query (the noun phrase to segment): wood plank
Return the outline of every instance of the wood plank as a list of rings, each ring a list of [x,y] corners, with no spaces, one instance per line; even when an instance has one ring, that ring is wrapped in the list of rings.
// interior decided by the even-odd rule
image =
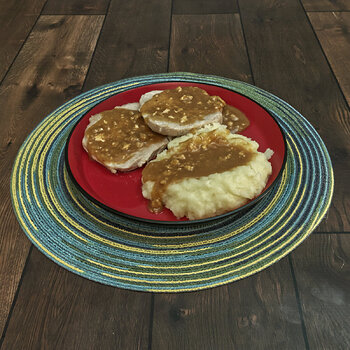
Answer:
[[[344,159],[350,151],[349,123],[350,119],[350,111],[317,41],[305,13],[298,0],[261,0],[258,5],[254,0],[239,1],[241,16],[254,78],[257,85],[273,93],[287,101],[302,113],[315,127],[325,142],[331,156],[335,173],[335,191],[331,207],[327,219],[323,221],[317,231],[335,232],[350,231],[349,207],[350,189],[347,185],[350,174],[350,169]]]
[[[73,14],[106,14],[110,0],[62,0],[58,1],[52,0],[48,0],[43,10],[43,14],[66,14],[64,15]]]
[[[199,292],[174,294],[165,294],[155,295],[154,317],[152,343],[152,349],[246,349],[305,349],[305,343],[302,333],[301,319],[298,311],[288,259],[284,259],[272,267],[246,279],[224,286]]]
[[[311,349],[350,349],[350,317],[350,235],[344,234],[323,234],[321,235],[313,235],[292,254],[292,258],[303,311],[305,320],[305,324],[310,344]]]
[[[37,23],[1,86],[0,93],[0,103],[2,110],[2,118],[0,118],[0,176],[2,180],[0,184],[0,212],[1,218],[0,255],[0,334],[2,333],[22,272],[27,256],[30,245],[29,241],[21,230],[13,213],[9,191],[9,185],[12,166],[18,150],[27,135],[42,118],[68,99],[80,92],[103,20],[103,16],[74,16],[70,17],[58,16],[42,16]]]
[[[308,14],[309,18],[330,64],[335,75],[346,98],[349,105],[350,105],[350,68],[349,64],[350,60],[350,12],[334,12],[330,13],[326,12],[314,12]]]
[[[238,12],[237,5],[236,1],[228,0],[218,0],[214,1],[210,0],[193,0],[189,1],[185,0],[173,0],[173,14],[230,14]]]
[[[106,286],[93,282],[73,274],[62,268],[46,258],[35,248],[32,252],[14,310],[3,343],[3,349],[121,349],[148,349],[148,334],[151,294],[134,292]]]
[[[172,20],[171,51],[169,66],[169,71],[188,71],[201,73],[218,75],[245,81],[251,81],[251,75],[248,60],[241,28],[241,22],[238,14],[231,15],[225,14],[219,15],[174,15]]]
[[[24,42],[37,19],[45,3],[45,0],[21,1],[23,2],[15,1],[0,0],[0,28],[1,26],[0,35],[0,80],[1,82],[11,64]]]
[[[350,10],[350,2],[347,0],[301,0],[302,3],[306,11],[341,11]]]
[[[142,2],[135,0],[126,1],[120,0],[112,0],[90,69],[84,89],[88,89],[109,82],[118,80],[126,77],[164,72],[167,70],[168,56],[168,50],[170,26],[171,4],[171,0],[151,0]]]
[[[237,282],[225,286],[192,293],[166,294],[156,294],[154,298],[154,316],[152,336],[152,349],[266,349],[266,340],[271,348],[292,349],[305,347],[300,318],[288,260],[284,259],[263,272]],[[173,16],[173,31],[171,43],[170,70],[187,70],[222,75],[232,78],[244,80],[251,83],[251,76],[239,19],[237,15],[217,15],[213,16]]]

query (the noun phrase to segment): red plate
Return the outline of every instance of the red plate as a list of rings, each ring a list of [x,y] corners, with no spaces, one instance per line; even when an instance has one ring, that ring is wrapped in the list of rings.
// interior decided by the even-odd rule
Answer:
[[[174,88],[178,86],[196,86],[205,90],[211,95],[218,95],[229,104],[243,111],[250,121],[250,126],[240,134],[259,142],[259,151],[263,152],[268,148],[273,150],[274,154],[270,160],[273,170],[264,191],[257,197],[244,206],[224,215],[230,215],[248,207],[253,204],[262,197],[281,174],[285,160],[286,149],[284,136],[278,124],[268,111],[247,97],[223,88],[211,85],[180,82],[154,84],[140,87],[117,94],[100,103],[81,118],[74,128],[67,142],[66,153],[67,167],[71,176],[82,192],[95,202],[108,210],[120,214],[130,216],[138,220],[153,221],[160,223],[189,223],[187,218],[177,219],[168,209],[164,209],[162,213],[154,214],[147,210],[147,200],[142,196],[141,187],[141,180],[142,168],[126,173],[113,174],[108,170],[98,163],[90,159],[82,146],[82,140],[85,129],[88,125],[90,116],[126,103],[138,102],[141,95],[152,90],[161,90]],[[194,221],[206,221],[214,218]]]

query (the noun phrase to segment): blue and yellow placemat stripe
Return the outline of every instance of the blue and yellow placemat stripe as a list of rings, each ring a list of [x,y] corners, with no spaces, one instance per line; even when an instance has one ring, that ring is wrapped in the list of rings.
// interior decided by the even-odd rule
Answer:
[[[114,286],[135,290],[165,292],[191,291],[217,286],[243,278],[264,269],[287,254],[305,239],[312,230],[319,224],[329,207],[333,191],[334,180],[330,159],[322,140],[307,120],[281,99],[249,84],[218,77],[186,73],[170,73],[126,79],[94,89],[71,100],[46,117],[28,137],[20,149],[14,164],[11,182],[11,191],[14,209],[22,228],[34,245],[55,262],[73,272],[95,281]],[[84,113],[103,100],[115,94],[135,87],[165,81],[186,81],[217,85],[240,93],[253,99],[272,113],[285,132],[287,145],[287,160],[284,172],[271,191],[249,211],[240,217],[227,217],[210,222],[193,225],[168,226],[136,221],[113,214],[99,207],[81,194],[69,178],[64,164],[64,147],[71,129]]]

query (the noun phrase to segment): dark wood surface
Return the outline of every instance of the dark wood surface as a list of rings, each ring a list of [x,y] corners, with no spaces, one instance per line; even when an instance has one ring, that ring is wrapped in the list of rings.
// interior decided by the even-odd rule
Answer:
[[[217,14],[215,15],[173,15],[169,65],[169,71],[173,72],[178,71],[188,71],[206,74],[212,74],[249,82],[252,83],[252,78],[241,26],[240,18],[238,14]]]
[[[303,349],[305,345],[301,320],[288,258],[284,258],[283,260],[266,270],[241,281],[226,286],[193,293],[167,294],[155,295],[152,344],[154,349],[266,349],[267,343],[273,349]]]
[[[168,54],[170,30],[171,8],[171,0],[151,0],[147,1],[131,0],[127,1],[121,0],[112,0],[105,20],[87,78],[85,86],[85,90],[110,82],[127,77],[148,74],[166,72],[168,64]]]
[[[302,3],[306,11],[327,11],[325,12],[332,11],[343,11],[350,10],[350,2],[347,0],[302,0]]]
[[[185,0],[173,0],[173,9],[172,13],[175,14],[231,14],[238,11],[238,9],[236,1],[228,0],[218,0],[214,1],[210,0],[193,0],[189,1]]]
[[[0,81],[3,79],[11,64],[15,58],[31,31],[42,10],[45,0],[24,1],[23,4],[18,1],[14,1],[0,0],[0,19],[1,23],[0,38]]]
[[[350,77],[350,66],[348,62],[350,62],[350,12],[314,12],[308,14],[313,27],[325,53],[327,58],[344,94],[349,106],[350,104],[350,80],[345,77]],[[343,127],[347,129],[347,133],[349,136],[349,127],[350,125],[349,118],[343,120],[347,122]]]
[[[109,0],[62,0],[58,1],[54,0],[47,0],[47,1],[43,10],[43,14],[53,14],[55,15],[60,14],[64,15],[81,14],[87,15],[88,14],[92,15],[93,14],[105,14],[108,8],[109,4]]]
[[[349,102],[349,4],[347,0],[240,0],[236,1],[130,0],[70,1],[40,0],[16,2],[0,0],[0,105],[2,109],[0,120],[0,209],[1,219],[0,242],[0,349],[304,349],[350,349],[350,292],[349,269],[350,246],[349,155],[350,151]],[[252,83],[281,97],[298,109],[316,128],[324,140],[332,158],[336,184],[332,205],[326,217],[312,235],[288,256],[260,273],[231,284],[198,292],[171,294],[159,294],[134,292],[102,285],[72,274],[52,262],[32,246],[20,228],[11,208],[9,184],[12,165],[21,143],[42,118],[61,104],[80,93],[99,85],[127,77],[167,71],[188,71],[219,75]]]
[[[350,346],[348,329],[350,328],[350,238],[348,234],[317,234],[309,238],[307,244],[299,246],[291,255],[291,259],[299,294],[309,344],[311,349],[346,349]]]

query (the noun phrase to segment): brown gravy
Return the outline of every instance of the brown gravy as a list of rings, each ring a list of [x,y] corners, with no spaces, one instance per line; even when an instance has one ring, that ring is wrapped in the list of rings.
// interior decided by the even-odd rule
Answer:
[[[209,175],[213,173],[220,173],[231,170],[236,167],[247,164],[252,159],[253,153],[247,146],[247,148],[241,143],[237,144],[227,140],[224,135],[218,134],[214,131],[197,135],[190,139],[180,144],[180,149],[174,154],[168,158],[159,161],[151,162],[144,168],[142,175],[142,182],[150,181],[154,182],[149,209],[153,212],[157,213],[161,211],[163,207],[162,202],[162,196],[169,184],[181,181],[186,178],[197,178]]]
[[[165,137],[154,132],[147,126],[139,112],[122,108],[118,108],[101,112],[102,118],[85,131],[85,135],[87,138],[87,150],[90,156],[93,156],[101,162],[106,162],[121,163],[126,161],[137,152],[148,145],[163,141]]]
[[[232,133],[236,133],[242,131],[247,128],[250,124],[249,120],[243,112],[236,108],[232,106],[228,105],[226,105],[223,110],[223,124],[227,126],[227,127]]]
[[[191,124],[198,120],[202,120],[205,116],[222,110],[226,103],[219,96],[210,96],[206,91],[196,87],[187,86],[189,87],[177,87],[176,89],[166,90],[156,95],[151,99],[143,104],[140,110],[143,115],[147,115],[151,118],[161,121],[167,121],[173,123],[178,123],[182,125],[186,125]]]

